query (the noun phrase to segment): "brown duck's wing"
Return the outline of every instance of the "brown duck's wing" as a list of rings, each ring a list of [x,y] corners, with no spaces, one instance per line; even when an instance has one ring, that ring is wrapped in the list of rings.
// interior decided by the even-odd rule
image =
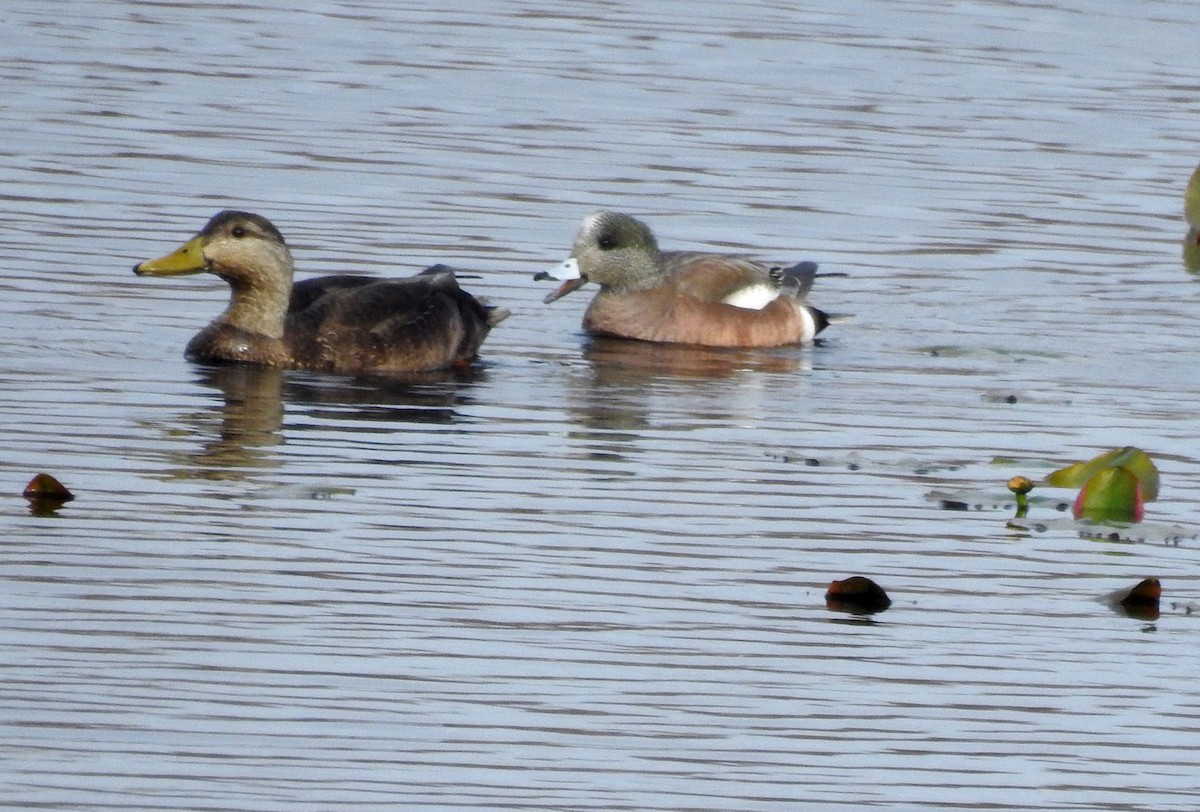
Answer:
[[[756,285],[778,286],[769,273],[770,266],[749,258],[733,255],[673,251],[662,253],[661,259],[667,282],[678,294],[693,297],[703,302],[720,303],[739,290]]]
[[[313,306],[325,296],[333,292],[341,292],[382,283],[407,283],[412,282],[452,292],[460,291],[454,269],[444,264],[438,264],[429,267],[414,277],[399,279],[386,279],[364,275],[342,274],[307,279],[297,283],[293,287],[289,305],[289,314],[299,314]]]
[[[332,291],[359,287],[380,281],[378,278],[360,275],[347,275],[326,276],[308,279],[296,283],[293,287],[290,299],[288,313],[292,314],[301,313]]]
[[[393,372],[437,369],[470,362],[493,324],[498,322],[495,309],[487,308],[458,286],[451,272],[437,271],[406,279],[376,279],[368,277],[323,277],[296,285],[286,327],[286,338],[298,365],[310,368],[349,372]]]

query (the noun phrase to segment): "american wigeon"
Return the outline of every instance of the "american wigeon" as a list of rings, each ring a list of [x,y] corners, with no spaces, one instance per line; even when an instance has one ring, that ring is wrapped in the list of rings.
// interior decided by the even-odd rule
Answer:
[[[743,256],[685,251],[660,251],[653,233],[645,224],[628,215],[603,211],[586,216],[574,239],[570,257],[556,268],[535,277],[562,280],[563,284],[544,299],[547,304],[592,281],[601,286],[584,315],[583,326],[589,332],[655,342],[731,347],[771,347],[809,342],[828,325],[828,315],[805,302],[818,266],[808,261],[788,267],[760,262]]]
[[[215,215],[197,236],[169,255],[135,265],[135,274],[163,276],[209,272],[229,282],[232,292],[229,308],[188,343],[185,357],[196,362],[234,362],[351,374],[427,371],[470,364],[491,328],[508,316],[508,310],[485,306],[459,287],[452,269],[437,265],[410,279],[382,279],[356,275],[326,276],[293,283],[293,257],[278,229],[264,217],[240,211],[223,211]]]

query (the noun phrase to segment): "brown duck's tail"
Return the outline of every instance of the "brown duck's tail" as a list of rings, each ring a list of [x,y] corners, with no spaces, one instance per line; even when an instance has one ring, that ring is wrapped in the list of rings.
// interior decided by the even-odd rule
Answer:
[[[440,263],[430,266],[418,275],[435,277],[435,283],[450,288],[458,288],[457,280],[465,278],[470,279],[479,279],[483,277],[478,274],[469,273],[445,264]],[[494,327],[506,319],[511,315],[511,311],[506,308],[489,305],[484,298],[472,296],[478,303],[485,313],[485,322],[489,328]]]

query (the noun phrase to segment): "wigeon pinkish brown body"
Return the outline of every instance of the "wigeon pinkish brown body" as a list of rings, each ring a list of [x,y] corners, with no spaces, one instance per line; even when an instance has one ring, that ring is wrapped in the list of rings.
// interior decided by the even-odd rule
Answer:
[[[564,281],[560,287],[546,297],[547,304],[593,281],[601,286],[584,315],[583,328],[592,333],[656,342],[726,347],[770,347],[808,343],[830,323],[826,314],[805,302],[818,266],[806,261],[789,267],[766,263],[738,255],[683,251],[660,251],[653,233],[645,224],[629,215],[600,211],[585,218],[574,239],[570,257],[555,269],[537,276]]]

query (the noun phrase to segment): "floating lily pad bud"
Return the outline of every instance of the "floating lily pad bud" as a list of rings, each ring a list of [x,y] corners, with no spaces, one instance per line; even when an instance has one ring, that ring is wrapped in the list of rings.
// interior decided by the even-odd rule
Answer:
[[[872,614],[883,611],[889,607],[891,602],[883,588],[865,576],[853,576],[840,581],[836,580],[831,583],[825,597],[828,609],[855,614]]]
[[[46,473],[39,473],[30,480],[23,493],[24,497],[31,500],[41,500],[65,502],[74,499],[73,494],[60,482],[54,477]]]
[[[1149,578],[1140,582],[1127,592],[1118,592],[1114,601],[1124,613],[1132,617],[1143,620],[1155,620],[1159,617],[1160,611],[1159,605],[1162,592],[1161,584],[1158,578]]]
[[[1015,518],[1023,518],[1027,515],[1029,502],[1027,495],[1034,487],[1034,483],[1028,477],[1022,476],[1014,476],[1008,481],[1007,486],[1010,491],[1015,495],[1017,510]]]
[[[1030,492],[1034,487],[1034,483],[1028,477],[1022,476],[1015,476],[1010,479],[1007,484],[1008,489],[1013,493],[1017,495],[1024,495]]]
[[[24,497],[29,500],[31,513],[36,516],[52,516],[67,502],[74,498],[73,494],[53,476],[45,473],[39,473],[31,479],[23,492]]]

